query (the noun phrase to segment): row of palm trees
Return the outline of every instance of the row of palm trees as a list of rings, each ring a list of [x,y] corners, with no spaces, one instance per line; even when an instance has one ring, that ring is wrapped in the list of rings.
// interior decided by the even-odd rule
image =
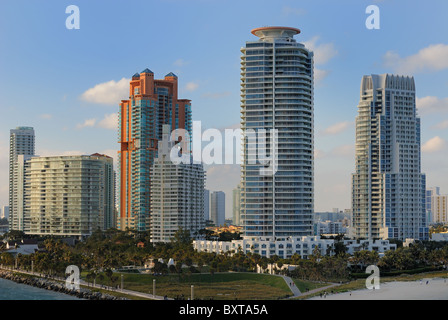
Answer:
[[[290,275],[301,279],[321,281],[327,280],[344,280],[349,279],[352,273],[363,272],[368,265],[377,265],[382,271],[407,270],[423,267],[435,267],[448,265],[448,245],[444,243],[417,243],[405,248],[401,247],[394,251],[388,251],[381,258],[377,252],[363,250],[350,255],[346,253],[342,245],[334,255],[322,256],[318,248],[306,259],[302,259],[297,253],[288,259],[281,259],[276,256],[267,258],[254,253],[230,252],[219,254],[194,251],[188,231],[180,229],[171,243],[152,244],[148,233],[132,231],[121,231],[113,229],[105,231],[97,231],[89,238],[72,246],[54,238],[49,238],[43,241],[43,250],[29,255],[19,255],[15,258],[6,252],[0,254],[0,264],[7,265],[16,265],[21,269],[37,271],[41,273],[64,276],[67,265],[75,265],[87,273],[88,279],[95,279],[99,275],[108,277],[111,282],[116,282],[112,270],[131,265],[136,266],[141,266],[150,259],[157,261],[162,258],[165,263],[157,262],[155,271],[182,273],[182,265],[187,265],[189,272],[209,272],[244,271],[248,272],[255,271],[258,265],[265,268],[270,264],[275,264],[280,269],[283,264],[299,265]],[[166,262],[171,258],[176,262],[175,266],[168,268]]]

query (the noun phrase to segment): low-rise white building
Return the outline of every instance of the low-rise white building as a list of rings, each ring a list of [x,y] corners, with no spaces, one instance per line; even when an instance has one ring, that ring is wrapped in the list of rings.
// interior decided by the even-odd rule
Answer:
[[[347,248],[347,253],[352,255],[356,252],[364,250],[371,251],[375,251],[379,253],[383,253],[390,250],[397,250],[397,244],[392,244],[387,240],[344,240],[344,244]]]
[[[439,233],[433,233],[431,237],[431,240],[434,241],[448,241],[448,232],[441,232]]]
[[[295,253],[306,259],[310,256],[317,247],[322,255],[334,254],[334,250],[335,239],[324,239],[318,236],[305,236],[303,237],[295,237],[279,238],[275,239],[267,237],[244,237],[240,240],[224,241],[194,240],[193,245],[194,249],[200,252],[208,252],[221,254],[228,252],[233,254],[240,251],[246,254],[249,252],[269,258],[273,256],[277,256],[284,259],[291,258]],[[347,247],[347,253],[352,254],[355,252],[363,250],[377,251],[379,253],[383,253],[387,251],[396,249],[396,244],[390,244],[388,240],[343,240],[344,245]]]

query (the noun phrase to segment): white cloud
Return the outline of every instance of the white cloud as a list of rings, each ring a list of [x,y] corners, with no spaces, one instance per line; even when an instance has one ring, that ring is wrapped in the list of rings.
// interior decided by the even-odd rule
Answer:
[[[101,128],[116,130],[118,127],[118,113],[114,113],[110,114],[106,114],[104,118],[100,121],[98,122],[97,126]]]
[[[189,91],[192,92],[190,91],[195,91],[199,86],[199,84],[194,82],[188,82],[185,87],[185,90]]]
[[[97,104],[114,105],[118,105],[122,99],[128,99],[129,93],[129,85],[130,79],[122,78],[121,80],[117,81],[112,80],[110,81],[98,84],[84,92],[81,96],[81,99],[88,102]]]
[[[341,146],[336,147],[331,151],[331,155],[333,156],[346,157],[350,158],[354,160],[355,158],[355,146],[353,145],[343,145]]]
[[[444,120],[446,121],[443,121],[433,126],[432,128],[437,129],[444,130],[442,129],[447,129],[448,127],[448,120]]]
[[[400,55],[392,51],[388,51],[383,57],[384,65],[392,69],[396,72],[402,74],[414,74],[422,72],[430,72],[439,71],[444,69],[448,69],[448,45],[442,44],[434,44],[422,49],[416,54],[406,57],[400,57]]]
[[[77,129],[81,129],[87,127],[94,127],[96,123],[96,119],[92,118],[93,119],[87,119],[81,124],[77,124]]]
[[[327,43],[317,44],[318,40],[319,40],[319,36],[314,36],[311,40],[307,41],[304,42],[305,47],[314,52],[314,63],[317,65],[321,65],[326,63],[339,53],[338,52],[335,48],[334,44],[332,43]]]
[[[178,67],[182,67],[190,63],[182,59],[177,59],[173,64],[173,65]]]
[[[284,6],[282,9],[282,11],[284,15],[288,15],[301,16],[305,14],[307,12],[303,9],[299,8],[295,8],[287,6]]]
[[[50,114],[41,114],[39,117],[39,118],[48,120],[52,118],[52,115]]]
[[[322,150],[316,149],[314,151],[314,159],[318,159],[323,158],[325,157],[325,153]]]
[[[318,85],[331,73],[327,70],[323,70],[316,68],[314,68],[314,79],[315,85]]]
[[[334,43],[328,43],[316,44],[319,40],[319,36],[314,36],[311,40],[303,42],[306,48],[314,52],[314,65],[321,65],[325,64],[335,56],[336,56],[338,52],[335,48]],[[314,67],[314,76],[315,84],[318,85],[330,74],[330,71]]]
[[[338,134],[343,132],[353,125],[353,122],[345,121],[343,122],[339,122],[323,130],[322,133],[324,135],[331,135]]]
[[[416,98],[416,105],[420,114],[425,115],[423,114],[438,113],[444,113],[448,111],[448,98],[443,98],[443,99],[433,96],[429,96],[421,98]]]
[[[354,162],[355,156],[355,145],[353,144],[345,144],[347,145],[342,145],[335,147],[329,151],[324,151],[319,149],[315,149],[314,152],[314,158],[317,159],[334,159],[335,157],[340,158],[344,158],[353,159]]]
[[[99,121],[98,122],[96,118],[87,119],[82,123],[81,124],[77,124],[76,128],[81,129],[89,127],[94,127],[108,129],[116,130],[118,127],[118,113],[112,113],[110,114],[106,114],[103,119]]]
[[[422,147],[422,151],[425,152],[429,153],[436,152],[443,150],[446,146],[446,141],[438,136],[435,136],[426,142]]]

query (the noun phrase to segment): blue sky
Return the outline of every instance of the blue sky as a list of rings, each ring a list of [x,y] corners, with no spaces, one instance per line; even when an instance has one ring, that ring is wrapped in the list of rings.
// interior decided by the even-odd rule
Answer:
[[[207,128],[235,127],[239,123],[240,49],[247,41],[256,40],[249,30],[257,27],[279,25],[299,28],[303,32],[295,38],[315,51],[316,84],[315,89],[315,209],[319,211],[350,208],[350,176],[354,167],[354,123],[357,112],[360,82],[363,75],[386,73],[413,75],[416,82],[419,112],[422,118],[423,162],[422,172],[427,173],[428,186],[439,185],[444,193],[448,193],[448,167],[445,162],[448,155],[448,53],[448,3],[444,0],[412,1],[397,0],[287,1],[248,0],[240,1],[209,0],[93,1],[70,1],[52,0],[40,1],[2,0],[0,4],[0,107],[2,111],[0,138],[0,204],[7,204],[8,174],[8,130],[20,125],[33,126],[36,132],[36,153],[40,155],[106,153],[114,157],[118,147],[115,123],[119,100],[127,98],[127,82],[131,75],[148,67],[159,79],[171,71],[179,75],[180,97],[192,100],[193,118]],[[212,190],[224,190],[227,194],[227,216],[231,215],[231,190],[239,181],[239,166],[221,165],[208,168],[207,186]],[[80,8],[80,30],[69,30],[65,27],[66,7],[73,4]],[[369,30],[365,27],[366,7],[373,4],[380,8],[380,30]]]

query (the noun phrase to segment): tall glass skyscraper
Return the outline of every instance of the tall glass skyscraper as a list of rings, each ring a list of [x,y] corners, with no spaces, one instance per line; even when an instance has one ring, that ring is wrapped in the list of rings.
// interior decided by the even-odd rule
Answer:
[[[169,124],[172,130],[180,128],[186,130],[191,138],[192,130],[191,107],[190,99],[178,99],[178,77],[172,73],[167,74],[162,80],[154,80],[154,74],[150,69],[146,69],[133,75],[130,84],[129,100],[121,100],[119,114],[119,141],[120,145],[119,158],[119,211],[118,228],[123,230],[127,228],[142,231],[149,230],[151,209],[150,202],[150,170],[157,155],[158,143],[162,138],[162,128],[164,124]]]
[[[424,240],[428,238],[428,229],[426,223],[425,192],[426,186],[425,175],[421,173],[421,152],[420,119],[417,115],[415,99],[415,85],[413,77],[407,77],[384,74],[364,76],[361,83],[360,101],[358,107],[358,115],[356,119],[356,162],[355,172],[352,176],[352,217],[353,237],[368,239],[399,239],[403,241],[407,238]]]
[[[213,222],[215,226],[223,226],[225,222],[225,193],[221,191],[213,191],[210,195],[210,217]]]
[[[269,237],[271,238],[309,236],[313,234],[313,213],[314,209],[313,198],[314,181],[313,172],[314,163],[313,156],[313,116],[314,112],[313,91],[313,54],[302,44],[295,41],[294,36],[300,33],[299,29],[284,27],[262,27],[250,31],[260,39],[248,42],[241,50],[241,128],[244,135],[243,148],[241,189],[241,221],[244,236]],[[266,166],[262,161],[254,162],[252,157],[256,151],[258,160],[262,160],[259,155],[266,150],[272,159],[271,165],[273,169],[270,174],[262,171]],[[248,133],[255,132],[259,139],[262,131],[268,132],[266,140],[258,139],[256,149]],[[276,130],[274,134],[270,134],[271,130]]]

